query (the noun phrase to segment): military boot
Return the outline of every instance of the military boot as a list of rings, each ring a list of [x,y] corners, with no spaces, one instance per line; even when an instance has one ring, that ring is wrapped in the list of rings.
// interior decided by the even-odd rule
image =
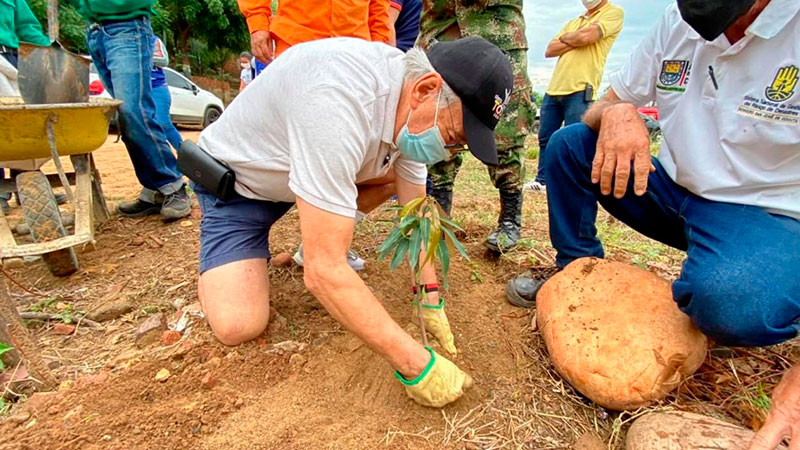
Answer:
[[[485,243],[486,247],[491,250],[497,252],[503,252],[508,250],[516,245],[520,237],[521,227],[522,202],[523,196],[521,190],[500,190],[501,210],[497,228],[489,235]]]
[[[431,195],[439,204],[448,216],[452,215],[451,214],[453,192],[452,190],[432,189],[431,191]]]

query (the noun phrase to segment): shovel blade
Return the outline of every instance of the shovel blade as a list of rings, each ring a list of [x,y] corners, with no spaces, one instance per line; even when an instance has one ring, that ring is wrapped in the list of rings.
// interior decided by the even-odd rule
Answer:
[[[89,71],[90,61],[63,48],[60,43],[54,42],[50,47],[42,47],[24,43],[20,43],[19,54],[19,77],[18,81],[20,93],[26,104],[78,103],[89,101]]]

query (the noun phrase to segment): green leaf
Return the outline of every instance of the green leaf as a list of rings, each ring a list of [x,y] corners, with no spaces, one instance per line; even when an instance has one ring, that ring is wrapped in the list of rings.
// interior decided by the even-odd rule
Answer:
[[[449,289],[449,286],[447,274],[449,272],[450,264],[450,252],[448,248],[444,239],[441,239],[437,251],[438,257],[441,262],[442,266],[442,270],[443,284],[445,289]]]
[[[403,218],[400,222],[399,227],[401,232],[404,236],[408,236],[410,229],[415,226],[415,225],[420,219],[420,217],[416,215],[410,215],[412,216],[407,216]]]
[[[421,237],[422,233],[420,228],[416,227],[412,233],[410,238],[409,251],[409,259],[411,268],[414,272],[418,272],[417,264],[419,261],[419,257],[421,249]]]
[[[423,266],[433,260],[437,249],[441,241],[442,232],[441,229],[434,229],[429,241],[426,256],[421,266]]]
[[[1,355],[14,349],[10,346],[2,342],[0,342],[0,355]],[[1,358],[0,360],[0,371],[5,369],[5,366]]]
[[[409,239],[403,238],[397,246],[393,257],[390,266],[390,270],[394,270],[402,263],[405,258],[409,248]]]
[[[451,220],[446,218],[442,217],[441,222],[453,229],[457,230],[458,231],[463,231],[463,229],[457,224]]]
[[[402,236],[402,231],[398,228],[394,228],[391,232],[385,241],[381,245],[377,250],[379,254],[379,259],[385,258],[398,243]]]
[[[424,251],[428,249],[430,241],[431,220],[425,217],[420,220],[419,227],[421,231],[421,240],[424,247],[422,250]]]
[[[455,247],[458,251],[465,259],[469,259],[468,253],[466,249],[457,239],[453,231],[446,227],[443,227],[444,233],[445,231],[447,237]]]
[[[408,216],[411,211],[418,209],[421,204],[427,197],[419,197],[412,200],[405,205],[401,211],[401,216],[404,218]]]

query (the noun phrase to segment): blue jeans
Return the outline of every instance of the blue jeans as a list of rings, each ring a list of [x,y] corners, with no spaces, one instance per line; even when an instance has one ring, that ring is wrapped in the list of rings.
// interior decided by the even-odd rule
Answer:
[[[177,170],[177,162],[167,142],[165,131],[156,119],[156,106],[153,98],[150,78],[152,65],[153,35],[148,17],[141,17],[132,20],[108,23],[104,25],[92,24],[87,31],[87,44],[102,83],[112,96],[124,102],[119,109],[118,121],[121,133],[139,181],[145,188],[142,192],[142,200],[153,202],[155,191],[168,195],[178,191],[184,184],[181,173]]]
[[[152,93],[156,106],[156,119],[165,131],[167,140],[174,149],[178,151],[183,140],[180,134],[172,122],[170,117],[171,99],[169,88],[165,85],[152,88]]]
[[[647,192],[640,197],[633,194],[633,179],[623,199],[600,195],[599,186],[591,182],[591,165],[598,135],[584,124],[576,124],[559,131],[551,138],[545,162],[550,180],[547,191],[551,240],[558,253],[557,263],[561,268],[576,258],[591,256],[603,257],[603,248],[596,234],[597,201],[612,215],[644,235],[688,253],[680,276],[672,285],[673,297],[682,311],[689,315],[704,333],[722,345],[743,346],[763,346],[775,344],[796,337],[800,328],[800,221],[786,216],[771,214],[759,207],[705,200],[677,185],[667,174],[657,159],[652,158],[657,171],[649,175]]]
[[[535,180],[542,184],[546,184],[546,165],[543,163],[547,149],[548,143],[552,135],[561,128],[562,123],[567,126],[580,122],[584,113],[592,103],[585,101],[585,93],[582,91],[567,95],[552,96],[545,94],[540,111],[540,125],[538,137],[539,149],[538,168]]]

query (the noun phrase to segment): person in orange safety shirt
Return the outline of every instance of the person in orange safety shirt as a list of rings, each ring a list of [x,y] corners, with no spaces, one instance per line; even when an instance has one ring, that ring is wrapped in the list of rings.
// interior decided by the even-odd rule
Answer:
[[[237,0],[240,9],[246,18],[251,37],[252,52],[260,61],[270,61],[291,46],[303,42],[331,37],[344,36],[354,37],[372,41],[389,42],[391,33],[388,9],[390,0],[335,0],[323,2],[315,0],[281,0],[277,13],[272,15],[271,0]]]

